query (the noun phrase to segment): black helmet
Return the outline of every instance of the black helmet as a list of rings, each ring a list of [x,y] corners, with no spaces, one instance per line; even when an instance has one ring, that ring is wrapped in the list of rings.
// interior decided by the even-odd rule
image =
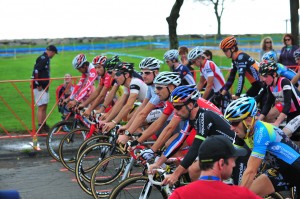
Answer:
[[[114,68],[114,70],[119,71],[121,71],[125,73],[127,72],[131,74],[133,73],[134,69],[134,63],[123,62],[119,62]]]
[[[272,61],[264,61],[260,63],[259,70],[259,74],[263,76],[267,75],[271,75],[275,72],[277,73],[278,68],[276,62]]]
[[[121,61],[119,57],[117,56],[119,55],[115,55],[115,56],[109,59],[108,58],[104,64],[105,69],[110,70],[114,69],[116,65],[120,63]]]

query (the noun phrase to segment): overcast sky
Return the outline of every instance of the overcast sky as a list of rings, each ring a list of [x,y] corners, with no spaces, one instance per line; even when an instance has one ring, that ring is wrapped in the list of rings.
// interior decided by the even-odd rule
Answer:
[[[176,0],[65,0],[0,0],[0,14],[1,22],[0,39],[46,38],[85,37],[119,36],[134,35],[147,35],[168,34],[168,26],[165,18],[169,16],[171,8]],[[285,20],[290,18],[289,0],[234,0],[225,0],[225,8],[222,19],[222,28],[221,32],[224,34],[282,33],[286,33],[286,24]],[[185,0],[180,12],[180,17],[178,21],[177,34],[213,34],[217,33],[217,23],[212,6],[206,6],[192,0]],[[290,32],[290,25],[288,25],[287,31]]]

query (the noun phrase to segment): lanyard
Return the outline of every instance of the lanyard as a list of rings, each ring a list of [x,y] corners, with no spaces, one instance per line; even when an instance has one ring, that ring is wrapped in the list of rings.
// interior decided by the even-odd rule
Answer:
[[[218,177],[214,176],[202,176],[198,179],[201,180],[211,180],[220,181],[222,180]]]

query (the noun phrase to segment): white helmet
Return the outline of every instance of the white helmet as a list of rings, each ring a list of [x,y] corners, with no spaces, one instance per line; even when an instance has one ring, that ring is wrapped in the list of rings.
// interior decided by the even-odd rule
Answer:
[[[176,86],[179,86],[181,83],[181,79],[179,75],[179,73],[175,72],[161,72],[161,74],[160,72],[156,78],[155,78],[153,83],[156,84],[163,85],[168,86],[166,85],[172,84]]]
[[[156,70],[160,68],[160,61],[157,59],[153,57],[147,57],[145,58],[140,62],[139,67],[141,69],[143,69]]]
[[[167,60],[171,60],[175,59],[178,60],[179,53],[177,49],[170,49],[172,50],[168,50],[164,55],[164,59]]]
[[[78,68],[82,67],[82,65],[86,62],[87,62],[86,56],[83,54],[79,54],[73,59],[72,64],[74,68],[74,69],[78,69]]]
[[[198,46],[194,48],[188,53],[188,60],[191,61],[199,57],[200,55],[201,57],[204,53],[204,50],[200,47]]]

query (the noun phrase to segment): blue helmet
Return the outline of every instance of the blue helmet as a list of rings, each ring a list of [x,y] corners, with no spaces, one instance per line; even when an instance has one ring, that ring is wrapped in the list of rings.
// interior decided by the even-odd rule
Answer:
[[[254,98],[250,97],[244,97],[240,98],[231,102],[227,107],[224,114],[224,117],[231,122],[240,121],[245,119],[248,117],[252,117],[256,116],[257,112],[257,104]]]
[[[171,94],[170,101],[173,102],[177,103],[178,102],[183,102],[183,103],[189,100],[189,99],[197,101],[196,100],[200,98],[200,94],[198,90],[195,86],[196,85],[182,85],[184,86],[180,86],[176,88],[175,88]]]
[[[262,56],[262,61],[271,61],[276,62],[277,60],[277,56],[275,51],[270,51],[266,53]]]

